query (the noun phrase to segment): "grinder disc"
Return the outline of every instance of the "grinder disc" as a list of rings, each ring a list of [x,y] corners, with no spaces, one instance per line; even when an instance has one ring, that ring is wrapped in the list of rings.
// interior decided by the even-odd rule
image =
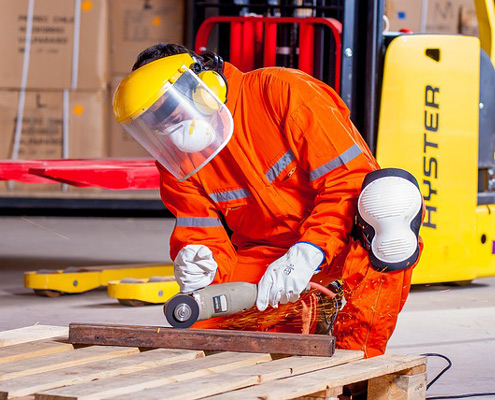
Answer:
[[[171,298],[164,306],[164,313],[167,320],[170,325],[175,328],[188,328],[194,324],[198,320],[199,314],[199,306],[192,296],[179,294]]]

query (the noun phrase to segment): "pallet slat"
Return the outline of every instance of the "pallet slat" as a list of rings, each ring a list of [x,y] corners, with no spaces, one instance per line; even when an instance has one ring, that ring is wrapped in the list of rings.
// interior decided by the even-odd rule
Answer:
[[[243,367],[250,366],[263,362],[272,360],[269,354],[224,352],[193,360],[138,372],[128,375],[109,378],[82,384],[45,391],[36,395],[36,400],[92,400],[125,395],[130,398],[129,394],[143,390],[152,388],[170,383],[194,379],[216,373],[221,373]]]
[[[426,363],[426,358],[419,356],[407,356],[392,355],[388,356],[380,356],[334,367],[330,370],[323,370],[309,373],[281,380],[274,381],[264,384],[208,398],[208,400],[227,400],[238,399],[249,400],[253,399],[274,400],[279,400],[290,399],[337,387],[356,382],[368,380],[376,377],[393,373],[418,366]]]
[[[64,342],[61,337],[54,340],[46,340],[22,343],[22,344],[13,345],[0,348],[0,364],[26,359],[73,350],[74,346],[67,342],[66,337]]]
[[[133,393],[133,398],[142,398],[148,400],[162,400],[165,392],[167,400],[177,400],[181,399],[188,400],[196,399],[261,383],[290,376],[296,373],[300,373],[322,369],[360,359],[364,356],[360,351],[337,351],[333,357],[289,357],[254,366],[246,367],[223,373],[205,376],[196,378],[185,390],[185,384],[181,382],[173,383],[168,385]],[[109,400],[123,400],[130,397],[126,396],[109,397]]]
[[[24,396],[48,390],[48,389],[87,382],[97,379],[102,379],[119,375],[128,374],[162,365],[171,364],[177,362],[190,360],[204,355],[203,351],[183,351],[164,349],[157,349],[101,361],[98,361],[71,367],[10,380],[5,382],[0,382],[0,400],[2,400],[13,397]]]
[[[188,329],[179,329],[149,326],[81,324],[72,323],[69,327],[69,341],[74,344],[148,347],[157,348],[196,349],[215,351],[224,351],[276,353],[295,355],[326,356],[332,356],[335,350],[335,338],[324,335],[310,335],[283,333]]]
[[[200,350],[184,350],[179,342],[178,349],[145,349],[141,352],[137,346],[131,348],[129,341],[141,340],[139,347],[150,347],[163,339],[159,333],[165,329],[165,341],[172,340],[166,328],[117,326],[117,330],[127,345],[122,347],[91,346],[74,350],[73,346],[62,339],[43,339],[44,335],[60,331],[30,327],[1,333],[6,344],[20,336],[21,343],[0,348],[0,399],[51,400],[122,400],[132,398],[147,400],[168,398],[166,400],[191,399],[215,400],[260,399],[268,400],[334,398],[340,394],[344,385],[360,381],[368,381],[368,398],[383,400],[392,398],[398,400],[423,400],[426,395],[426,357],[387,355],[364,360],[360,351],[336,350],[333,357],[303,356],[278,356],[274,361],[269,353],[260,353],[260,348],[269,346],[272,353],[288,353],[284,347],[294,344],[307,351],[309,340],[314,340],[319,347],[322,336],[312,335],[299,342],[290,341],[297,335],[269,334],[249,332],[218,331],[231,335],[217,336],[215,331],[187,330],[173,330],[172,338],[179,340],[181,336],[188,346],[203,344],[209,349],[208,341],[220,340],[222,349],[228,343],[242,346],[244,352],[217,352],[207,356]],[[91,332],[97,340],[102,340],[97,330]],[[248,346],[256,348],[256,352],[245,352]],[[108,340],[108,330],[104,329],[103,339]],[[135,335],[143,335],[142,328],[148,333],[136,340]]]
[[[165,398],[168,400],[190,400],[197,399],[217,393],[220,391],[229,391],[258,384],[258,377],[255,375],[242,375],[232,380],[230,374],[219,374],[211,376],[196,378],[193,383],[188,385],[186,389],[183,382],[180,382],[157,388],[137,392],[133,394],[137,398],[142,398],[148,400],[162,400]],[[107,399],[110,400],[128,400],[129,396],[118,396]],[[236,399],[242,399],[241,396]]]
[[[117,347],[91,346],[93,347],[78,349],[67,353],[53,354],[42,357],[17,361],[3,364],[0,373],[0,382],[22,377],[60,369],[79,365],[96,361],[100,361],[131,354],[139,353],[139,348]]]
[[[426,372],[425,372],[414,375],[388,375],[370,379],[368,383],[368,397],[377,400],[386,400],[390,399],[399,400],[424,400],[426,396],[427,379]]]
[[[0,333],[0,348],[2,347],[39,340],[59,337],[63,337],[67,338],[69,331],[67,327],[54,326],[48,325],[35,325],[22,328],[1,332]]]

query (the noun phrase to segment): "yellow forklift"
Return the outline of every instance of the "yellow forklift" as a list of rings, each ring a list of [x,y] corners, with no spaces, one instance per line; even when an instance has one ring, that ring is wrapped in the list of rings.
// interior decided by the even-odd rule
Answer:
[[[426,245],[421,260],[413,275],[413,283],[453,282],[464,283],[480,277],[495,275],[495,164],[494,160],[495,144],[495,63],[494,40],[495,4],[493,0],[475,0],[481,39],[469,36],[422,34],[385,37],[387,44],[384,60],[376,145],[376,157],[382,167],[395,166],[408,170],[417,178],[424,197],[426,212],[421,234]]]

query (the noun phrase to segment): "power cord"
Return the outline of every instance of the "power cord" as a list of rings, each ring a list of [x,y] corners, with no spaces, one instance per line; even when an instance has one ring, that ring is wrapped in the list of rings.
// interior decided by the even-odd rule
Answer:
[[[475,393],[471,394],[455,395],[448,395],[442,396],[426,397],[427,400],[431,400],[452,399],[457,399],[469,397],[474,397],[491,396],[495,396],[495,392],[491,392],[487,393]]]
[[[447,361],[448,365],[439,373],[437,375],[432,381],[427,384],[427,390],[444,374],[447,370],[451,368],[453,364],[449,358],[441,354],[437,353],[423,353],[422,356],[431,357],[439,357]]]
[[[487,392],[485,393],[476,393],[457,395],[446,395],[434,396],[426,397],[426,400],[434,400],[453,399],[457,399],[471,397],[495,396],[495,392]],[[436,353],[424,353],[420,355],[428,357],[439,357],[447,361],[448,365],[439,373],[435,377],[432,381],[427,384],[427,390],[449,369],[451,368],[453,364],[449,358],[444,355]]]

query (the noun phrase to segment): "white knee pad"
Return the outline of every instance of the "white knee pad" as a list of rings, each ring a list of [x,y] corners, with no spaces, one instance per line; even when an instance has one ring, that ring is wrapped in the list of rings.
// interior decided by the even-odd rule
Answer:
[[[404,269],[412,265],[419,258],[419,245],[418,241],[419,231],[422,221],[422,209],[423,199],[416,179],[408,172],[400,169],[388,168],[369,173],[364,180],[361,194],[358,200],[358,226],[360,230],[362,241],[369,253],[371,263],[375,269],[382,271],[391,271]]]

